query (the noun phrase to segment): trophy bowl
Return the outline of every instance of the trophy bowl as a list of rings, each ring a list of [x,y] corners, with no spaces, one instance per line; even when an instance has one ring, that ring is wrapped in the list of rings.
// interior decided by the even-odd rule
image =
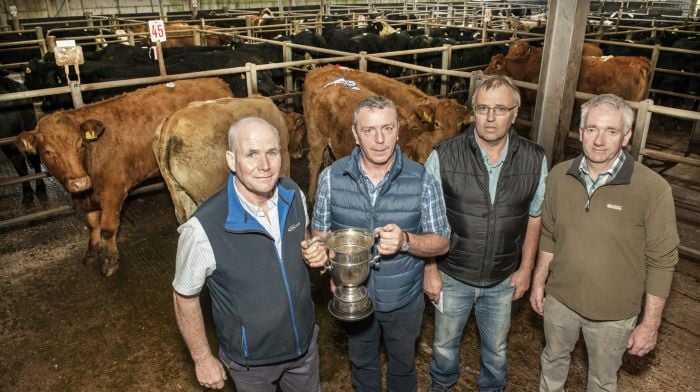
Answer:
[[[363,319],[373,314],[373,305],[368,295],[367,289],[362,285],[369,276],[370,266],[376,266],[379,262],[379,256],[372,256],[375,239],[378,235],[378,231],[371,232],[355,228],[348,228],[334,231],[325,239],[314,238],[310,241],[322,241],[335,253],[324,270],[330,270],[332,278],[337,285],[333,298],[328,305],[329,311],[334,317],[344,321],[354,321]]]
[[[373,234],[359,229],[350,228],[336,231],[331,234],[326,243],[329,248],[336,254],[331,261],[331,275],[335,282],[347,286],[356,286],[360,285],[368,278],[370,262],[372,258],[372,247],[375,243]]]

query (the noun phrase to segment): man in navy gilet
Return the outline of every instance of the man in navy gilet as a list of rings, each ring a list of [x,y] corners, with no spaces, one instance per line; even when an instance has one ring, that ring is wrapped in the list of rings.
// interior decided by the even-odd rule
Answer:
[[[308,272],[299,248],[306,235],[307,219],[304,195],[290,178],[279,178],[281,163],[279,132],[267,121],[252,116],[240,120],[231,126],[228,134],[229,144],[226,159],[231,172],[225,187],[201,205],[189,220],[178,229],[180,233],[173,286],[176,318],[182,335],[194,362],[197,380],[203,387],[219,389],[225,385],[227,368],[239,392],[275,392],[278,384],[283,391],[320,391],[317,339],[318,329],[315,324]],[[199,294],[205,282],[209,290],[219,346],[218,359],[209,349],[199,299]]]
[[[357,391],[381,391],[380,343],[382,335],[387,356],[387,386],[389,391],[402,392],[416,391],[415,350],[416,340],[419,335],[424,311],[423,280],[424,257],[442,255],[448,250],[450,232],[439,182],[419,164],[403,156],[398,145],[399,127],[397,111],[393,102],[384,97],[372,96],[362,101],[354,111],[352,131],[357,144],[351,155],[340,159],[321,173],[312,222],[312,235],[325,236],[335,230],[352,227],[368,230],[382,228],[377,249],[382,257],[378,268],[372,269],[366,283],[375,311],[368,319],[346,323],[349,339],[349,357],[352,367],[352,383]],[[311,267],[321,267],[328,259],[325,248],[315,243],[302,252]]]
[[[537,249],[547,165],[543,149],[533,142],[519,136],[512,127],[520,104],[520,93],[507,76],[485,76],[472,97],[472,104],[475,114],[475,124],[458,136],[439,143],[426,161],[425,168],[441,180],[452,233],[449,254],[437,263],[429,261],[425,271],[425,289],[429,298],[442,303],[435,315],[435,332],[432,362],[430,366],[431,383],[427,391],[435,392],[445,391],[457,382],[459,377],[459,348],[464,327],[473,307],[480,338],[480,368],[477,385],[481,392],[502,391],[506,384],[507,358],[507,338],[511,317],[511,302],[520,298],[528,289]]]

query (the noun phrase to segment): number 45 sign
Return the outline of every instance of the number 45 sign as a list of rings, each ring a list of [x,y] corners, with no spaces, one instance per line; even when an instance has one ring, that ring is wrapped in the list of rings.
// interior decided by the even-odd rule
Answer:
[[[158,20],[149,20],[148,22],[151,42],[166,42],[166,34],[163,20]]]

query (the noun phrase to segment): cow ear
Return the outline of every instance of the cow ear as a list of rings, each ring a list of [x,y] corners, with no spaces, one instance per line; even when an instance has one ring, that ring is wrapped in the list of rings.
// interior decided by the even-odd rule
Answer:
[[[17,136],[15,141],[15,145],[22,153],[29,154],[37,154],[36,146],[37,148],[37,134],[33,131],[26,131],[21,133]]]
[[[296,114],[296,118],[294,122],[295,127],[303,127],[305,124],[305,120],[303,116],[299,114],[295,113]]]
[[[421,104],[423,105],[419,105],[417,111],[418,111],[418,115],[421,120],[427,122],[432,123],[434,119],[434,108],[427,104]]]
[[[102,122],[98,120],[91,119],[87,120],[80,125],[80,130],[81,138],[86,142],[92,142],[98,139],[102,135],[105,130],[105,126]]]

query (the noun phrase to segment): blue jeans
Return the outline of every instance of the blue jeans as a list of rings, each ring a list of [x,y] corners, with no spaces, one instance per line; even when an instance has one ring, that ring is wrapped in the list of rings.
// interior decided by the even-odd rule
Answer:
[[[510,277],[493,287],[479,288],[467,285],[441,272],[444,312],[435,311],[435,332],[433,352],[433,359],[430,366],[430,374],[434,381],[446,387],[453,385],[457,382],[460,372],[459,359],[460,343],[464,328],[472,308],[474,308],[480,339],[480,370],[477,382],[480,391],[500,391],[505,387],[507,368],[507,336],[510,326],[512,297],[515,289],[509,285]]]
[[[351,362],[351,373],[352,383],[356,391],[363,392],[379,392],[381,387],[380,341],[382,333],[387,357],[387,387],[389,392],[413,392],[417,390],[417,385],[415,363],[415,347],[420,331],[425,304],[423,295],[418,295],[415,300],[401,308],[390,312],[375,312],[369,319],[345,324],[349,338],[349,358]]]

